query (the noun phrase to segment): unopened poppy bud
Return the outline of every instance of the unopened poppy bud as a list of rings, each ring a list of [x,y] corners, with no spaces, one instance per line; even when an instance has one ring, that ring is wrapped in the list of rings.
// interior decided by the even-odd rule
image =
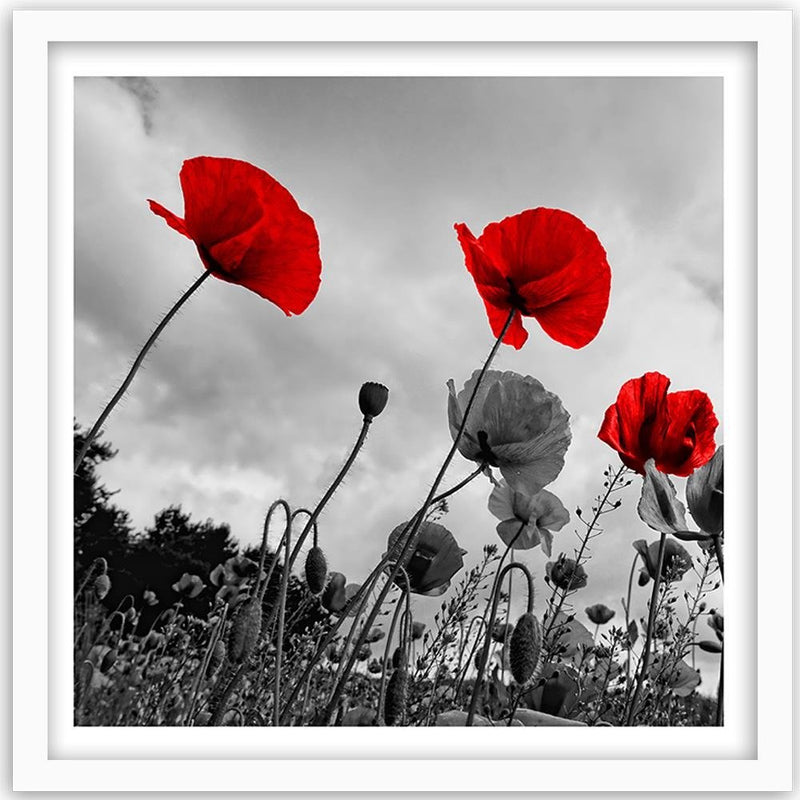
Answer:
[[[511,635],[509,659],[511,672],[514,679],[518,684],[524,684],[533,676],[539,663],[542,646],[542,630],[538,619],[531,613],[525,613],[519,619]]]
[[[324,608],[333,613],[337,613],[343,610],[347,601],[345,588],[346,584],[346,578],[342,573],[335,572],[331,574],[330,579],[322,594],[321,602]]]
[[[401,668],[395,669],[390,678],[387,686],[385,702],[385,716],[386,724],[390,726],[398,724],[402,724],[406,711],[409,677],[405,664]]]
[[[125,618],[127,622],[132,623],[136,620],[137,613],[135,607],[131,606],[125,613]]]
[[[221,637],[217,642],[212,652],[208,663],[207,672],[207,677],[212,677],[223,663],[225,659],[227,652],[226,644]]]
[[[102,573],[95,578],[94,583],[94,589],[95,593],[100,600],[104,599],[109,593],[111,586],[110,579],[106,573]]]
[[[404,650],[401,647],[397,647],[394,652],[392,658],[392,666],[396,669],[405,668],[407,661]]]
[[[112,668],[116,661],[118,656],[117,650],[112,648],[106,652],[101,661],[100,668],[101,673],[105,674]]]
[[[698,643],[699,648],[705,652],[717,654],[722,653],[722,648],[721,643],[710,640],[703,640]]]
[[[321,548],[315,546],[310,549],[306,558],[305,568],[306,582],[310,592],[314,595],[320,595],[324,589],[327,577],[327,560]]]
[[[105,575],[108,570],[108,565],[106,559],[103,557],[99,557],[95,559],[93,566],[95,570],[100,575]]]
[[[366,382],[361,387],[358,400],[360,409],[366,419],[371,419],[379,415],[385,409],[388,399],[388,389],[380,383],[372,382]]]
[[[262,607],[258,599],[250,599],[239,608],[232,624],[228,642],[228,651],[231,662],[239,664],[247,660],[255,649],[260,632],[262,620]]]

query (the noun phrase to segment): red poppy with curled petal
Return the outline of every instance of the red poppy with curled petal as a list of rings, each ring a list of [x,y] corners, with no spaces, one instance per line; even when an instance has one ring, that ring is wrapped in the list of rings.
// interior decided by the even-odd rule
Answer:
[[[533,316],[552,339],[576,349],[585,346],[595,338],[603,322],[609,302],[611,274],[605,251],[594,232],[572,214],[557,209],[535,208],[488,225],[477,240],[463,222],[455,225],[468,269],[484,302],[493,334],[499,336],[512,308],[517,310],[503,341],[520,350],[528,335],[522,325],[521,316]]]
[[[164,218],[169,226],[194,241],[205,267],[220,279],[246,287],[278,306],[288,315],[302,313],[316,296],[320,282],[321,265],[318,238],[313,219],[301,210],[290,193],[266,172],[246,162],[233,159],[201,156],[184,161],[180,174],[185,206],[185,219],[180,218],[153,200],[148,201],[153,212]]]
[[[687,476],[710,459],[715,451],[714,437],[718,422],[710,399],[703,391],[695,390],[667,393],[671,380],[658,372],[649,372],[639,378],[629,380],[621,387],[616,402],[607,409],[598,437],[617,451],[624,464],[640,473],[645,474],[645,462],[652,458],[658,471],[679,476]]]

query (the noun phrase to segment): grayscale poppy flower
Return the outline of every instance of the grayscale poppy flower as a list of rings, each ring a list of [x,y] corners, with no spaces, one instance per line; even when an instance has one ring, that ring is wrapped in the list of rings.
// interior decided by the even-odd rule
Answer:
[[[546,390],[538,380],[509,371],[503,372],[489,370],[480,385],[457,449],[465,458],[497,467],[509,484],[535,494],[556,478],[564,466],[564,456],[571,441],[569,415],[556,395]],[[458,395],[452,380],[448,381],[449,396],[448,405],[449,426],[454,440],[461,425],[469,398],[478,379],[479,371],[475,371]]]
[[[519,488],[513,488],[505,481],[501,481],[493,490],[489,498],[488,505],[490,512],[501,521],[497,526],[498,535],[507,546],[513,542],[513,549],[518,550],[532,549],[541,543],[543,552],[549,557],[552,553],[553,532],[558,531],[569,522],[569,513],[564,507],[558,497],[545,489],[533,494]]]

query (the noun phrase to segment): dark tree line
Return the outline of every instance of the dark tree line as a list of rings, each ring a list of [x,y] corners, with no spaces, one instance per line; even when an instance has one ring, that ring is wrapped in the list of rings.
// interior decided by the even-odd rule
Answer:
[[[96,439],[91,445],[74,478],[74,577],[76,590],[96,558],[103,557],[107,560],[111,589],[103,602],[108,609],[115,609],[129,594],[146,617],[154,618],[179,598],[173,587],[184,573],[199,576],[207,586],[196,598],[183,598],[183,606],[188,613],[204,618],[212,607],[217,588],[210,583],[209,576],[214,567],[240,554],[240,549],[227,524],[211,520],[195,521],[178,505],[172,505],[158,512],[152,525],[140,532],[134,529],[128,513],[113,502],[114,493],[103,485],[98,475],[99,466],[114,457],[116,452],[109,443]],[[294,608],[308,595],[299,579],[292,577],[287,607]],[[74,451],[76,455],[83,444],[86,431],[74,424]],[[268,587],[267,602],[277,593],[280,570],[276,569]],[[309,624],[321,615],[314,603],[302,610]],[[150,607],[143,600],[145,591],[153,592],[159,602]],[[241,554],[258,560],[258,549],[250,548]],[[267,568],[274,556],[267,554]]]

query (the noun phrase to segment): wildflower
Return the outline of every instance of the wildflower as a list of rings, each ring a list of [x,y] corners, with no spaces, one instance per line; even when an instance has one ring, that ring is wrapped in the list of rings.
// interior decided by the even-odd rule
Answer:
[[[383,671],[382,662],[377,659],[373,659],[368,663],[367,670],[372,674],[379,674]]]
[[[509,372],[490,371],[486,372],[480,385],[465,428],[458,444],[458,449],[465,458],[497,467],[508,483],[533,495],[556,478],[564,466],[564,456],[571,440],[569,417],[558,397],[545,389],[537,379]],[[455,438],[460,427],[466,407],[480,373],[476,370],[457,396],[453,380],[448,381],[449,396],[448,413],[451,435]]]
[[[588,581],[588,577],[582,565],[579,565],[574,559],[568,558],[562,553],[555,562],[547,562],[546,567],[546,574],[549,579],[555,586],[564,591],[576,590],[585,587]]]
[[[497,526],[497,531],[502,541],[517,550],[532,549],[541,543],[543,552],[550,557],[552,549],[553,531],[558,531],[569,522],[569,514],[559,499],[547,490],[542,490],[532,495],[520,488],[513,488],[504,480],[495,486],[489,498],[488,505],[490,512],[501,521]]]
[[[322,594],[321,600],[322,606],[330,612],[337,613],[343,610],[347,600],[345,590],[346,578],[342,573],[336,572],[331,572],[329,581]]]
[[[686,488],[686,499],[691,513],[697,525],[706,533],[716,535],[722,532],[724,523],[723,464],[723,446],[719,446],[712,458],[689,477]]]
[[[442,594],[449,588],[451,579],[463,566],[463,554],[467,551],[462,551],[452,534],[443,526],[433,522],[422,522],[419,529],[417,541],[412,553],[406,557],[405,567],[410,583],[410,591],[427,596],[437,596]],[[407,522],[396,527],[389,536],[388,545],[390,551],[407,526]],[[400,572],[396,580],[400,582],[404,579]]]
[[[412,640],[418,640],[422,639],[426,627],[425,623],[417,621],[412,622],[411,634]]]
[[[233,159],[202,156],[184,161],[180,174],[186,217],[181,219],[153,200],[149,200],[151,211],[165,219],[168,225],[194,242],[204,266],[217,278],[246,287],[275,304],[288,315],[302,313],[314,299],[319,288],[321,267],[318,238],[313,219],[300,209],[290,193],[266,172],[246,162]]]
[[[151,590],[144,590],[142,597],[145,604],[151,607],[157,605],[158,601],[157,595]]]
[[[585,612],[592,623],[599,625],[605,624],[611,620],[615,615],[615,611],[600,603],[599,603],[586,608]]]
[[[520,350],[528,335],[522,324],[522,315],[535,318],[547,334],[556,341],[574,348],[581,348],[593,340],[601,327],[608,306],[611,275],[605,252],[596,235],[572,214],[557,209],[535,208],[488,225],[477,240],[464,223],[454,225],[465,257],[466,266],[484,303],[493,333],[499,336],[512,308],[516,312],[504,340],[508,344]]]
[[[371,644],[375,643],[383,639],[386,633],[380,628],[376,627],[371,629],[365,639],[365,643]]]
[[[714,434],[718,424],[710,399],[703,391],[695,390],[667,393],[671,380],[658,372],[649,372],[639,378],[629,380],[621,387],[616,402],[607,409],[598,437],[618,452],[623,463],[641,474],[645,474],[645,462],[652,457],[658,471],[685,477],[709,460],[714,453]]]
[[[204,589],[205,585],[199,576],[183,573],[181,579],[171,586],[173,590],[188,599],[196,598]]]
[[[380,383],[372,382],[365,382],[360,389],[358,400],[361,413],[367,418],[371,419],[379,415],[385,409],[388,399],[388,389]]]
[[[661,578],[667,581],[680,581],[693,564],[690,555],[680,543],[671,538],[665,538],[665,550]],[[633,546],[642,558],[644,565],[640,573],[639,586],[646,585],[649,580],[655,578],[658,560],[660,541],[655,541],[648,545],[644,539],[633,541]]]

